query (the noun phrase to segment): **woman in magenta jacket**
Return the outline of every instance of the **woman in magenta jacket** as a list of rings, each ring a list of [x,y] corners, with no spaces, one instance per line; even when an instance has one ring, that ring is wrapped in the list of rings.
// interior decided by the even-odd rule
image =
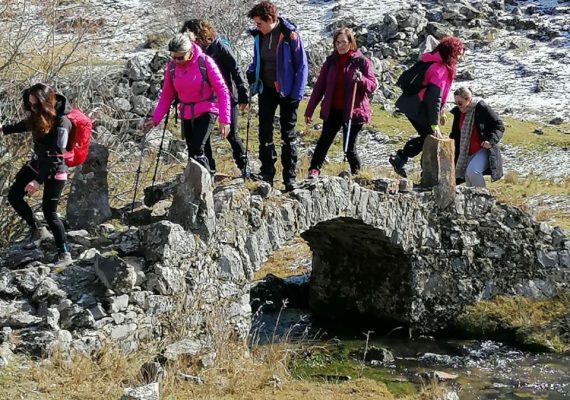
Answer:
[[[441,136],[439,126],[440,118],[444,124],[443,110],[453,81],[455,77],[457,61],[464,49],[463,43],[456,37],[449,36],[443,38],[434,50],[421,56],[421,61],[430,64],[425,73],[421,89],[418,94],[402,95],[396,102],[396,108],[404,113],[417,132],[419,136],[412,137],[396,155],[390,156],[389,162],[400,176],[407,177],[405,166],[409,158],[413,158],[422,151],[424,140],[428,135]]]
[[[204,153],[204,149],[214,125],[217,116],[219,119],[219,132],[224,139],[229,132],[230,116],[230,101],[229,92],[223,77],[214,61],[208,56],[203,53],[199,46],[191,41],[189,36],[185,34],[178,34],[170,40],[168,45],[172,60],[165,69],[163,86],[158,103],[151,117],[145,123],[145,128],[148,129],[159,124],[168,111],[174,99],[178,99],[178,109],[182,122],[182,132],[187,143],[189,156],[211,171],[208,160]],[[205,69],[207,79],[205,79],[202,69]]]
[[[371,110],[368,95],[375,91],[377,84],[370,60],[364,57],[357,47],[354,35],[349,28],[340,28],[333,35],[334,52],[327,59],[321,69],[305,112],[305,122],[310,124],[315,107],[322,99],[320,115],[324,122],[322,132],[317,144],[311,161],[308,178],[317,178],[327,153],[338,131],[342,128],[343,134],[343,149],[347,148],[346,156],[353,174],[358,173],[361,167],[361,163],[355,148],[357,137],[364,124],[370,122]],[[350,132],[348,136],[348,147],[345,146],[347,138],[348,122],[352,119]],[[353,109],[352,100],[355,84],[357,89]]]

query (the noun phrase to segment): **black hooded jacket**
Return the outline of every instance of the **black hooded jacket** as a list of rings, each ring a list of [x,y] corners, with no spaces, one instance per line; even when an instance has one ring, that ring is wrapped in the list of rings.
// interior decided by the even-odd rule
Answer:
[[[32,162],[36,160],[38,168],[36,180],[41,184],[47,179],[54,176],[57,172],[67,172],[67,167],[63,156],[66,151],[67,142],[72,128],[72,124],[66,115],[71,111],[71,106],[65,97],[60,94],[56,94],[56,122],[48,133],[42,137],[34,139],[34,154]],[[3,131],[5,135],[22,132],[30,131],[29,120],[25,119],[15,124],[3,126]]]
[[[496,112],[487,104],[482,99],[475,107],[474,123],[478,130],[483,141],[488,141],[491,145],[489,152],[489,169],[483,173],[486,175],[490,175],[493,181],[500,179],[503,175],[503,168],[501,152],[498,144],[502,138],[505,130],[504,123]],[[454,116],[450,138],[455,140],[455,162],[459,156],[460,147],[461,129],[459,122],[461,113],[458,107],[454,107],[450,112]]]
[[[235,56],[227,44],[219,36],[203,51],[215,61],[222,74],[230,92],[232,104],[248,104],[248,95],[246,86],[241,74],[240,68]]]

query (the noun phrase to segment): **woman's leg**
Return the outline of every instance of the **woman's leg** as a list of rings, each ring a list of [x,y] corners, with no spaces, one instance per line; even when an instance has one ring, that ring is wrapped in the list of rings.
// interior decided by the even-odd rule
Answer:
[[[466,185],[474,187],[486,187],[483,175],[484,171],[488,170],[489,164],[489,150],[482,148],[476,153],[471,155],[467,167],[465,174]]]
[[[38,225],[34,217],[33,212],[26,201],[24,199],[26,185],[37,177],[37,173],[32,168],[32,166],[28,163],[22,167],[16,175],[14,182],[11,187],[8,194],[8,200],[11,205],[19,216],[23,219],[31,229],[36,229]]]
[[[352,124],[350,134],[348,139],[348,143],[346,155],[348,161],[351,169],[351,174],[356,174],[360,171],[361,167],[361,163],[356,150],[356,143],[358,134],[362,128],[364,124]],[[343,145],[346,140],[346,131],[348,128],[347,124],[346,126],[343,126]]]
[[[403,160],[405,163],[410,158],[412,158],[421,153],[425,139],[429,135],[433,134],[433,131],[431,127],[415,122],[417,121],[409,120],[412,125],[417,132],[419,136],[415,136],[409,139],[400,153]]]
[[[320,170],[329,149],[333,142],[336,135],[341,128],[343,123],[342,118],[342,114],[331,109],[331,114],[328,119],[323,122],[322,132],[317,142],[310,164],[310,169],[315,169]]]
[[[57,214],[57,208],[61,194],[63,190],[66,180],[58,180],[50,178],[44,182],[44,189],[42,203],[42,209],[47,223],[54,236],[55,243],[59,253],[63,253],[68,251],[67,246],[64,226]]]
[[[207,171],[211,171],[208,160],[204,153],[206,144],[210,136],[214,123],[216,119],[216,115],[211,113],[206,113],[195,118],[192,124],[192,120],[183,120],[183,131],[188,147],[189,156],[195,160],[207,169]]]

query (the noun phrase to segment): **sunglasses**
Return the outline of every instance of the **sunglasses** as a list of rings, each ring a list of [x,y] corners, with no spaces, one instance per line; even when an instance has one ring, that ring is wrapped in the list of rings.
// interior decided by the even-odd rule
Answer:
[[[187,53],[183,53],[185,54],[181,56],[171,56],[172,59],[176,61],[184,61],[188,52],[185,52]]]

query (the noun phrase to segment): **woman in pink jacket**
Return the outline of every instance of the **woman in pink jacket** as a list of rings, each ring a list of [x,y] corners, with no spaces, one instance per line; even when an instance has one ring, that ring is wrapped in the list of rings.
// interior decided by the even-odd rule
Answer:
[[[192,42],[189,36],[185,34],[178,34],[170,40],[168,45],[172,60],[165,69],[163,86],[158,103],[151,117],[145,123],[145,130],[159,124],[168,111],[173,101],[178,99],[178,109],[182,122],[182,132],[187,143],[189,156],[206,168],[211,171],[208,160],[203,152],[217,117],[219,117],[219,129],[222,139],[226,137],[229,131],[230,117],[230,101],[229,92],[222,75],[214,61],[208,56],[203,53],[199,46]]]
[[[458,38],[450,36],[443,38],[434,50],[421,56],[421,62],[430,63],[425,73],[420,91],[415,94],[403,94],[396,102],[396,107],[405,114],[419,135],[411,138],[394,156],[390,156],[389,161],[394,168],[395,172],[404,177],[408,176],[404,167],[409,158],[413,158],[421,152],[425,138],[429,135],[440,137],[439,121],[443,118],[443,111],[456,71],[456,65],[459,57],[463,52],[463,44]]]

